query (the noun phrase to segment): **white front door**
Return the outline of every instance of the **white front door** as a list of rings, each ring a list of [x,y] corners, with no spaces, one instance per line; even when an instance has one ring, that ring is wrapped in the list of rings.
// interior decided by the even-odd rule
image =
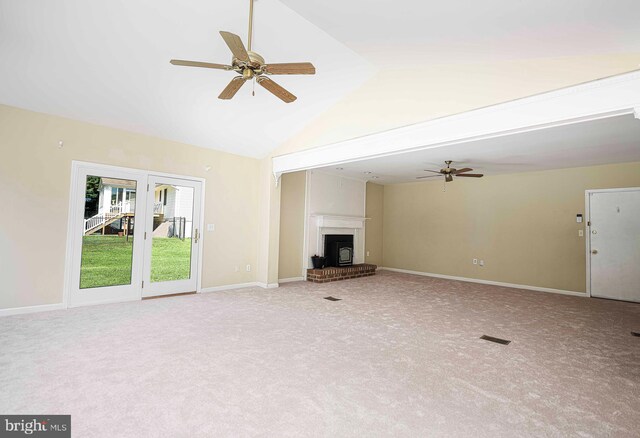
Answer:
[[[590,272],[588,273],[591,295],[597,297],[640,302],[640,189],[621,189],[613,191],[596,191],[589,193],[588,199],[589,205],[589,245],[588,252]]]
[[[144,285],[141,294],[146,297],[196,291],[198,274],[198,260],[201,241],[200,218],[202,185],[199,181],[150,175],[148,181],[146,233],[145,248]]]
[[[144,200],[147,178],[144,172],[129,171],[86,164],[75,165],[74,186],[72,205],[72,224],[70,228],[71,262],[69,282],[68,286],[69,296],[68,305],[72,307],[84,305],[133,300],[140,299],[144,248],[143,239],[144,227],[135,226],[145,222],[145,210],[122,202],[112,202],[111,196],[118,200],[118,193],[127,190],[138,195],[138,199]]]

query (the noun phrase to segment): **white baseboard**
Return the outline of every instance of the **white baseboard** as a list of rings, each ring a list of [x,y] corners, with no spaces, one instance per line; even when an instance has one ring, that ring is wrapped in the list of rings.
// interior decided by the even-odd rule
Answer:
[[[468,282],[491,285],[513,288],[560,294],[583,297],[587,297],[586,292],[581,292],[564,290],[525,285],[477,279],[464,277],[460,277],[416,271],[395,268],[381,267],[380,270],[384,270],[415,275],[432,277],[453,280]]]
[[[278,282],[279,283],[285,283],[302,281],[306,280],[304,278],[304,277],[292,277],[290,278],[279,279]]]
[[[62,303],[58,303],[56,304],[52,304],[31,306],[10,308],[4,309],[0,309],[0,317],[15,315],[33,313],[55,310],[65,309],[67,307]]]
[[[200,293],[205,293],[221,291],[247,288],[260,286],[257,282],[250,282],[246,283],[241,283],[219,286],[203,288],[200,291]]]
[[[30,306],[0,309],[0,317],[49,311],[54,310],[66,309],[67,307],[62,303],[56,303],[58,304],[53,304]],[[244,283],[234,284],[204,288],[200,289],[200,293],[205,293],[254,287],[261,287],[267,289],[277,288],[280,284],[276,283],[269,284],[256,282],[250,282],[248,283]],[[135,301],[140,300],[137,298],[132,300],[124,300],[108,301],[97,303],[93,303],[92,305],[106,304],[118,302]]]
[[[276,283],[267,283],[257,282],[256,285],[263,288],[268,289],[278,288],[280,284]]]
[[[249,282],[247,283],[242,283],[211,287],[201,289],[199,293],[205,293],[222,291],[240,289],[254,287],[259,287],[267,289],[277,288],[279,285],[278,283],[274,283],[270,284],[258,282]]]

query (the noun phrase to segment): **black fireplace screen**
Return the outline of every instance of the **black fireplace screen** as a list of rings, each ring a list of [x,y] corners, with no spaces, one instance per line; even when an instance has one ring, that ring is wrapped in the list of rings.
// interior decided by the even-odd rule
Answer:
[[[326,260],[325,267],[330,267],[349,266],[353,264],[353,235],[325,235],[324,240],[324,253]]]

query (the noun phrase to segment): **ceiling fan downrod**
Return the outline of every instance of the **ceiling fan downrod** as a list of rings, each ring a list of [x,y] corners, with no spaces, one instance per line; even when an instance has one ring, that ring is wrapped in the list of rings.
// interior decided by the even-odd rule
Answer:
[[[252,51],[252,38],[253,18],[253,5],[254,1],[253,0],[249,0],[250,4],[249,15],[249,19],[248,40],[248,51]]]

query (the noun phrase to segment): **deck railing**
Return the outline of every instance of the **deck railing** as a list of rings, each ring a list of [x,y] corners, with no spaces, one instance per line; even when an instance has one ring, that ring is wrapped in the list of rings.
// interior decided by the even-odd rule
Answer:
[[[84,220],[84,233],[103,224],[120,215],[127,213],[133,213],[135,206],[135,202],[125,201],[107,207],[105,211],[97,214],[90,218]]]

